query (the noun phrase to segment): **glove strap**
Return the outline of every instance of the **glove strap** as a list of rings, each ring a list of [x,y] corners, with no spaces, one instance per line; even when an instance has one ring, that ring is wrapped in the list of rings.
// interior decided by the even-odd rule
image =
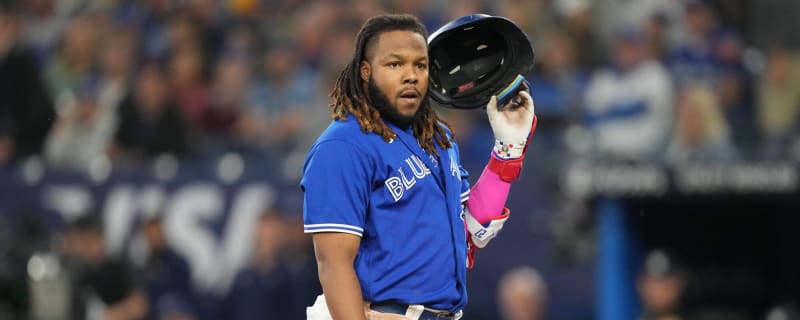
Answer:
[[[524,157],[522,157],[515,159],[503,160],[499,159],[493,155],[490,158],[489,162],[487,166],[489,170],[498,174],[499,177],[504,181],[510,183],[518,179],[520,174],[523,167],[522,161]]]

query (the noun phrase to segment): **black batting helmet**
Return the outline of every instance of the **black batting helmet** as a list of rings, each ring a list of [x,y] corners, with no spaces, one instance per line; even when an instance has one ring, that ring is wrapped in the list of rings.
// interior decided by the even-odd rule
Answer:
[[[526,82],[524,76],[533,66],[534,52],[527,35],[511,21],[502,17],[479,14],[473,14],[458,18],[439,28],[428,39],[430,65],[429,69],[431,97],[441,105],[461,109],[471,109],[485,107],[491,96],[495,94],[498,98],[498,106],[502,106],[515,97],[517,92],[523,89]]]

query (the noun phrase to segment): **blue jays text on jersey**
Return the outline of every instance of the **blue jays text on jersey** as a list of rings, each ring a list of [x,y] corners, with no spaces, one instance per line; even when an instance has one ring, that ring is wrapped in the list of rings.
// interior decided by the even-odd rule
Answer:
[[[430,169],[419,158],[414,155],[412,155],[404,160],[408,166],[407,171],[403,171],[403,166],[397,169],[397,175],[386,179],[385,185],[393,197],[396,202],[400,200],[405,192],[411,188],[416,184],[416,179],[422,179],[431,174]],[[406,172],[410,171],[413,175],[410,179],[408,178]]]
[[[311,148],[305,163],[301,185],[304,191],[304,220],[306,233],[327,232],[343,232],[361,237],[360,247],[354,265],[365,301],[378,302],[389,301],[408,304],[421,304],[433,308],[454,311],[461,310],[466,303],[466,240],[461,203],[467,200],[469,189],[466,171],[459,166],[458,148],[454,141],[449,149],[436,148],[440,156],[432,156],[421,148],[410,130],[403,130],[389,124],[398,136],[388,143],[376,134],[363,132],[355,118],[350,116],[347,121],[333,121]]]

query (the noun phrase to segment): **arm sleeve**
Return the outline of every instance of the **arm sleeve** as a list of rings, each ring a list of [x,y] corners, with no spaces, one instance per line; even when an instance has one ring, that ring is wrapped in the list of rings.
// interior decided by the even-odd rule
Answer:
[[[304,233],[331,232],[342,232],[362,236],[364,230],[367,208],[369,200],[370,182],[368,160],[364,154],[347,142],[335,140],[322,142],[312,147],[306,160],[301,185],[304,192]]]
[[[505,209],[505,204],[507,200],[510,189],[511,183],[503,181],[497,173],[493,172],[485,167],[483,172],[478,180],[472,188],[470,194],[467,204],[470,214],[482,224],[496,219],[505,217],[507,213]]]

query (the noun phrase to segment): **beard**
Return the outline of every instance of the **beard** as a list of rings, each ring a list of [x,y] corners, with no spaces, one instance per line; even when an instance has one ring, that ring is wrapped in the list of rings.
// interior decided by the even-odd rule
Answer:
[[[409,116],[401,114],[396,106],[391,104],[388,97],[375,85],[374,79],[371,76],[368,85],[368,92],[372,105],[380,114],[383,119],[404,130],[408,128],[421,117],[423,108],[427,97],[426,95],[422,97],[420,106],[414,114]]]

